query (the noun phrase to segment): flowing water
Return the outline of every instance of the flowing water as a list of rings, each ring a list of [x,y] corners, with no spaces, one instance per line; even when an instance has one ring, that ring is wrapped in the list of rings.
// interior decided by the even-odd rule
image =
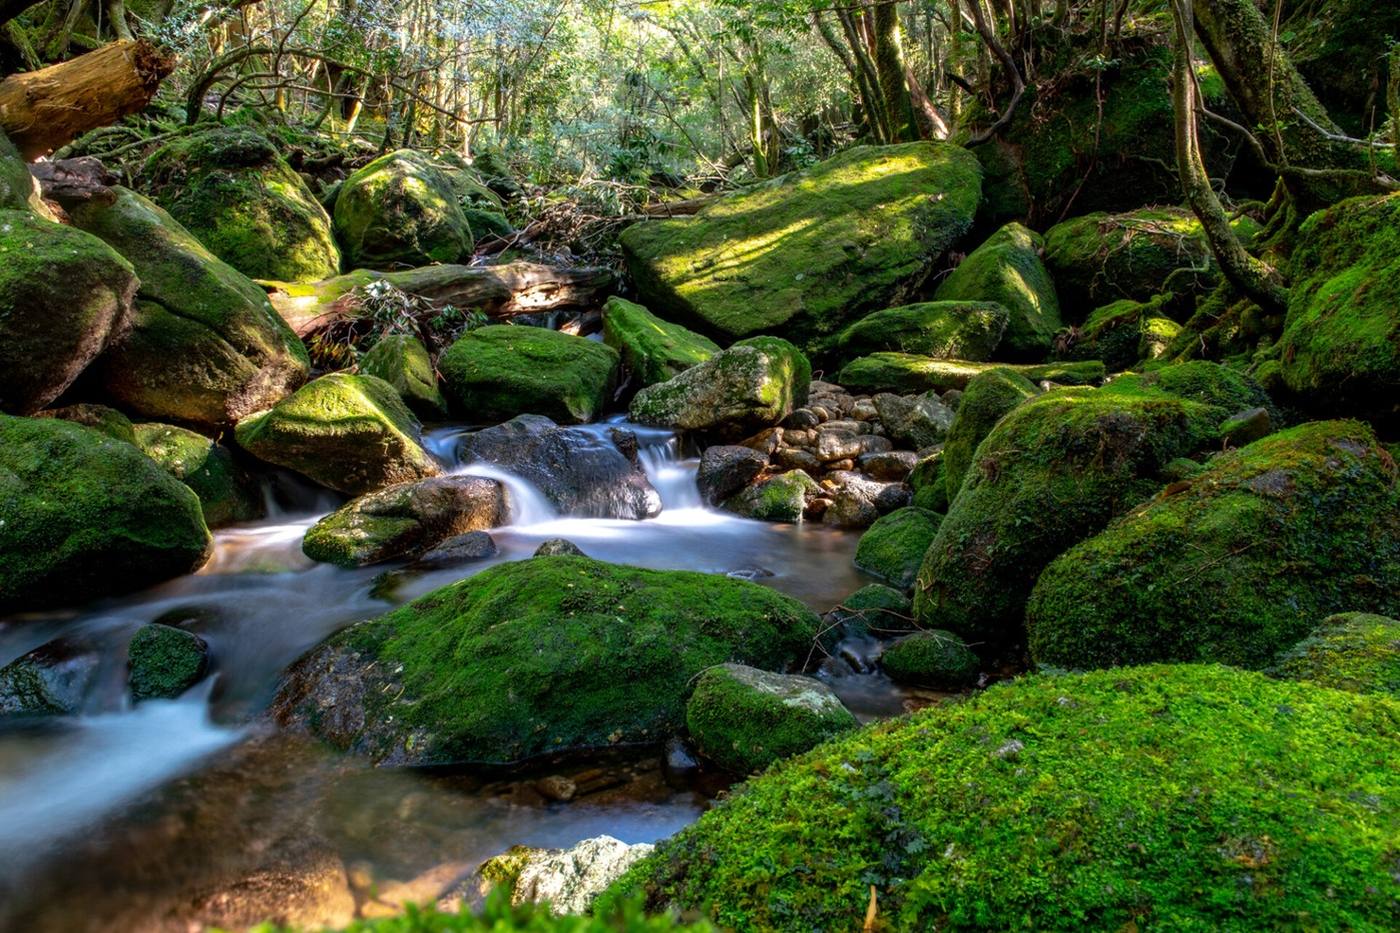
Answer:
[[[673,772],[651,757],[546,766],[538,774],[503,774],[373,770],[303,739],[274,734],[257,716],[274,694],[280,672],[299,655],[343,626],[503,561],[527,558],[547,538],[568,538],[594,558],[640,566],[733,574],[784,591],[822,612],[865,582],[850,564],[857,536],[819,527],[750,522],[703,506],[695,485],[695,467],[670,433],[624,425],[638,433],[641,460],[664,505],[659,517],[641,522],[560,516],[531,485],[492,466],[456,463],[454,471],[496,478],[508,487],[512,524],[491,532],[500,550],[496,557],[462,567],[422,572],[394,565],[348,570],[313,563],[300,553],[301,536],[338,501],[285,475],[269,484],[270,519],[217,532],[214,556],[200,572],[126,598],[0,622],[0,666],[53,639],[99,659],[81,715],[0,724],[0,930],[189,930],[194,917],[246,924],[268,902],[327,901],[325,877],[341,878],[346,865],[360,910],[372,913],[375,898],[419,897],[514,844],[562,846],[605,832],[632,843],[662,839],[698,817],[722,783],[698,771]],[[130,706],[124,694],[125,645],[137,626],[160,619],[196,632],[210,642],[213,676],[179,700]],[[870,670],[863,645],[853,644],[822,664],[823,675],[863,720],[898,713],[911,701]],[[536,789],[543,774],[570,776],[580,791],[570,802],[555,802]],[[433,453],[453,465],[459,428],[441,428],[425,439]],[[344,904],[305,916],[336,916]],[[585,428],[605,432],[617,422]]]

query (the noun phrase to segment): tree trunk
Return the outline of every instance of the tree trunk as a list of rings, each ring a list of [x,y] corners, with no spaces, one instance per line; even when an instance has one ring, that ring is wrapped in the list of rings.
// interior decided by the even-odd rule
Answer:
[[[874,4],[871,26],[874,34],[874,55],[880,88],[892,141],[910,141],[917,138],[912,101],[906,79],[897,4],[880,0]]]
[[[4,132],[29,161],[58,148],[90,129],[104,126],[145,107],[154,95],[162,79],[172,71],[174,61],[143,40],[115,42],[66,62],[31,72],[12,75],[0,82],[0,129]]]

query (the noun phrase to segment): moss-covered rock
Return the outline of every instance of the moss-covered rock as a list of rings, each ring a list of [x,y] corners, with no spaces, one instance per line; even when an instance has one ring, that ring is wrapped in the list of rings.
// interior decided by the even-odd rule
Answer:
[[[304,536],[303,552],[312,559],[348,567],[362,566],[422,553],[451,537],[504,524],[507,513],[506,493],[498,481],[473,476],[446,476],[397,485],[361,496],[317,522]]]
[[[796,469],[767,478],[745,488],[723,502],[723,508],[741,516],[761,521],[788,523],[801,523],[808,501],[821,493],[821,487],[805,471]]]
[[[941,446],[918,461],[906,481],[913,491],[912,505],[941,515],[946,514],[950,500],[948,489],[946,457]]]
[[[862,318],[842,331],[836,339],[835,348],[843,359],[884,351],[900,352],[941,359],[958,359],[978,362],[988,360],[1001,342],[1009,317],[1007,308],[989,301],[948,300],[919,303],[876,311]]]
[[[332,744],[364,754],[382,764],[429,764],[453,762],[512,762],[544,754],[662,741],[682,727],[684,702],[695,674],[728,660],[775,670],[806,656],[821,627],[817,616],[789,597],[748,582],[692,572],[646,570],[559,555],[503,564],[430,594],[384,616],[342,632],[296,664],[276,703],[279,720],[303,722]]]
[[[1130,368],[1139,362],[1156,360],[1168,354],[1183,329],[1174,316],[1174,306],[1178,303],[1174,294],[1162,293],[1144,302],[1124,298],[1094,310],[1075,334],[1073,342],[1066,350],[1066,357],[1076,359],[1100,359],[1111,372]]]
[[[906,592],[913,586],[925,554],[937,531],[942,515],[914,506],[910,506],[888,513],[877,520],[861,536],[854,559],[856,567]]]
[[[466,220],[474,241],[492,238],[508,238],[516,231],[507,217],[498,211],[467,207],[463,209],[463,215]]]
[[[947,501],[954,501],[972,462],[977,447],[1003,417],[1015,407],[1039,394],[1039,390],[1032,382],[1013,370],[998,368],[978,374],[968,382],[943,448],[943,459]]]
[[[1319,619],[1344,608],[1400,613],[1400,486],[1395,465],[1368,428],[1357,422],[1314,422],[1287,430],[1215,458],[1203,472],[1172,487],[1065,553],[1044,569],[1027,605],[1026,620],[1032,658],[1046,665],[1081,668],[1163,661],[1213,661],[1258,668],[1307,635]]]
[[[1169,367],[1144,375],[1125,375],[1098,389],[1065,387],[1021,403],[1000,420],[975,451],[972,464],[925,559],[916,588],[915,611],[926,627],[949,629],[971,642],[1004,642],[1020,635],[1026,598],[1041,570],[1066,548],[1100,531],[1109,521],[1155,493],[1163,485],[1162,470],[1171,460],[1219,445],[1219,425],[1238,410],[1269,403],[1260,389],[1245,377],[1214,363],[1196,362]]]
[[[441,468],[420,445],[420,427],[391,385],[374,377],[335,373],[314,380],[271,409],[245,418],[236,425],[235,437],[240,446],[261,460],[292,469],[326,486],[355,496],[390,485],[436,476]]]
[[[807,357],[792,344],[777,337],[757,337],[742,341],[668,380],[648,387],[636,395],[630,406],[630,418],[638,423],[707,432],[737,438],[778,423],[807,400],[812,371]]]
[[[728,196],[693,217],[644,222],[622,232],[621,241],[642,301],[653,310],[729,340],[765,333],[778,333],[809,351],[863,314],[907,301],[934,263],[969,229],[980,197],[980,170],[971,152],[952,144],[922,142],[888,147],[856,146],[815,166]]]
[[[1350,199],[1311,216],[1303,225],[1291,260],[1294,273],[1284,331],[1278,343],[1283,381],[1304,406],[1316,411],[1373,418],[1388,425],[1400,424],[1400,195]]]
[[[691,737],[704,757],[735,774],[750,774],[764,769],[776,761],[805,752],[832,737],[857,728],[857,721],[827,685],[810,677],[772,673],[728,662],[708,669],[700,675],[685,709],[686,724]]]
[[[4,134],[0,131],[0,210],[10,210],[43,212],[43,207],[37,184],[29,172],[27,164]]]
[[[292,282],[314,282],[337,274],[341,260],[331,230],[330,219],[302,179],[283,159],[273,144],[249,128],[213,126],[176,138],[154,152],[137,176],[137,187],[156,201],[215,255],[250,278]]]
[[[605,343],[617,350],[633,384],[639,389],[669,380],[687,369],[704,362],[720,352],[719,346],[712,341],[681,326],[662,320],[640,305],[617,297],[611,297],[603,308],[603,338]]]
[[[851,637],[890,636],[913,631],[912,604],[908,594],[883,584],[873,583],[862,587],[842,600],[822,618],[829,625],[839,625],[843,634]]]
[[[1018,223],[1011,223],[1001,228],[961,261],[940,285],[935,295],[937,299],[994,302],[1005,308],[1009,314],[1008,323],[997,352],[999,358],[1010,360],[1042,360],[1049,354],[1055,334],[1062,326],[1055,286],[1040,257],[1045,245],[1040,236]]]
[[[0,416],[0,612],[77,603],[91,598],[130,592],[197,569],[209,555],[212,544],[196,495],[133,446],[83,426],[59,420]]]
[[[100,681],[101,659],[98,651],[80,638],[60,638],[40,646],[0,668],[0,716],[48,716],[80,713],[95,682]]]
[[[1400,888],[1393,869],[1400,796],[1400,773],[1390,765],[1400,753],[1400,705],[1388,698],[1350,694],[1215,666],[1155,666],[1082,675],[1030,677],[852,734],[770,770],[667,842],[602,896],[602,909],[637,891],[652,905],[704,910],[721,926],[743,929],[859,930],[875,887],[880,919],[893,930],[1122,929],[1233,930],[1311,926],[1343,929],[1392,927]]]
[[[912,686],[938,690],[956,690],[976,684],[980,668],[980,662],[977,656],[959,637],[949,632],[938,630],[922,630],[902,638],[884,650],[880,659],[882,669],[895,682]]]
[[[49,409],[35,413],[35,417],[50,417],[83,425],[99,431],[107,436],[133,444],[137,443],[133,423],[126,415],[110,407],[93,403],[76,403],[71,405]]]
[[[145,423],[132,426],[133,442],[149,457],[198,495],[206,524],[211,528],[262,517],[264,504],[257,489],[236,463],[228,448],[205,436],[183,428],[159,423]]]
[[[137,630],[128,644],[128,682],[133,700],[172,699],[179,696],[204,677],[208,667],[208,645],[203,638],[193,633],[159,623],[151,623]]]
[[[1032,381],[1045,380],[1063,385],[1093,385],[1102,382],[1107,372],[1100,361],[1087,361],[1025,365],[971,362],[958,360],[943,360],[895,352],[879,352],[851,361],[837,374],[836,381],[849,391],[862,393],[889,392],[909,394],[927,391],[945,392],[951,389],[964,390],[973,377],[993,369],[1009,369]]]
[[[1328,617],[1302,641],[1280,653],[1266,672],[1281,679],[1305,681],[1331,688],[1360,693],[1374,693],[1400,697],[1400,620],[1367,613],[1349,612]]]
[[[412,150],[397,150],[371,162],[347,178],[336,197],[333,226],[349,267],[384,268],[396,265],[419,266],[434,263],[454,263],[471,253],[475,241],[450,177],[426,155]]]
[[[601,343],[541,327],[491,325],[469,331],[443,353],[438,362],[450,402],[460,413],[476,422],[504,421],[525,413],[545,416],[559,423],[571,424],[591,422],[605,408],[620,359],[617,351]]]
[[[437,374],[427,349],[419,339],[410,335],[392,334],[380,338],[360,360],[359,368],[362,373],[382,379],[392,385],[403,400],[415,414],[426,419],[447,417],[447,403],[439,387]]]
[[[217,258],[165,211],[137,193],[118,187],[113,203],[91,200],[69,210],[75,224],[109,244],[131,263],[140,279],[132,330],[105,353],[94,371],[105,394],[129,409],[150,418],[167,419],[211,427],[224,426],[275,403],[307,380],[309,363],[305,347],[269,303],[266,293],[243,274]]]
[[[0,210],[0,411],[27,414],[38,411],[58,397],[109,344],[128,329],[138,282],[129,263],[100,240],[84,232],[45,220],[28,211]]]

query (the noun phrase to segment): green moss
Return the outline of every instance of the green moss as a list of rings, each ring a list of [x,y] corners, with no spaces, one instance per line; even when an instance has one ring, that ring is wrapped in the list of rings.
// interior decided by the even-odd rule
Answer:
[[[410,335],[392,334],[380,338],[360,360],[360,372],[377,377],[392,385],[410,408],[422,418],[445,418],[447,414],[447,403],[438,385],[437,374],[427,349],[420,340]]]
[[[748,582],[692,572],[663,572],[608,564],[582,557],[556,556],[501,564],[423,597],[402,608],[340,634],[298,666],[314,689],[293,685],[313,728],[337,745],[384,760],[407,763],[512,762],[544,754],[640,743],[658,743],[680,728],[692,678],[704,669],[729,660],[775,669],[805,657],[821,627],[817,616],[789,597]],[[357,707],[351,718],[325,716],[315,701],[315,685],[325,676],[330,690],[348,668],[365,688],[340,703]]]
[[[170,699],[178,697],[203,677],[208,667],[208,646],[200,636],[166,625],[153,623],[140,627],[128,644],[129,686],[133,700]]]
[[[821,490],[817,483],[804,471],[795,469],[766,479],[756,484],[746,487],[723,503],[725,509],[745,517],[761,521],[788,523],[798,523],[802,521],[807,502],[810,498],[819,494]]]
[[[128,417],[115,409],[103,405],[91,403],[77,403],[55,409],[49,409],[36,413],[35,417],[50,417],[83,425],[94,429],[110,437],[133,444],[137,443],[133,424]]]
[[[708,339],[678,325],[662,320],[640,305],[612,296],[603,307],[603,338],[605,343],[618,351],[634,385],[639,389],[668,380],[689,368],[704,362],[720,352],[719,346]]]
[[[579,337],[538,327],[494,325],[474,329],[456,341],[438,360],[449,400],[460,413],[477,423],[504,421],[523,413],[542,415],[561,423],[585,423],[602,412],[613,384],[620,355],[611,347]]]
[[[1009,369],[1032,381],[1046,380],[1065,385],[1090,385],[1104,381],[1105,370],[1101,362],[1091,361],[1021,365],[942,360],[902,353],[879,352],[855,360],[847,364],[836,377],[838,384],[853,392],[872,393],[885,391],[907,394],[929,391],[944,392],[950,389],[965,389],[971,379],[977,375],[993,369]]]
[[[0,210],[34,211],[42,206],[42,201],[35,189],[35,183],[24,160],[5,135],[0,131]]]
[[[497,211],[474,208],[464,208],[463,214],[474,240],[481,240],[493,237],[502,238],[507,238],[512,236],[514,229],[510,221],[501,213]]]
[[[882,668],[894,682],[936,690],[955,690],[976,684],[980,668],[979,659],[961,639],[949,632],[937,630],[924,630],[906,636],[884,650],[880,660]]]
[[[1074,676],[1024,678],[978,695],[860,731],[777,767],[749,784],[629,871],[600,899],[602,908],[635,891],[653,904],[702,909],[722,925],[739,929],[860,930],[874,885],[883,930],[1126,930],[1384,929],[1394,925],[1400,888],[1393,866],[1400,835],[1400,772],[1390,765],[1400,753],[1400,703],[1279,681],[1219,666],[1155,666]]]
[[[912,505],[939,514],[946,514],[949,503],[946,460],[943,448],[939,448],[919,461],[909,475],[907,482],[913,491]]]
[[[137,184],[219,258],[250,278],[292,282],[316,281],[335,275],[339,268],[339,253],[331,233],[330,219],[302,180],[267,139],[246,128],[214,127],[178,137],[155,152],[140,171]]]
[[[936,293],[938,300],[994,301],[1008,310],[1009,318],[997,355],[1006,360],[1040,360],[1049,354],[1055,333],[1061,328],[1060,311],[1054,285],[1040,257],[1045,245],[1041,237],[1018,223],[1011,223],[1001,228],[964,259],[940,285]]]
[[[354,495],[390,485],[436,475],[441,469],[419,443],[419,426],[391,385],[374,377],[334,373],[314,380],[271,409],[241,420],[234,431],[238,444],[259,459],[295,470],[325,486]]]
[[[334,228],[350,267],[387,268],[397,265],[419,266],[434,263],[455,263],[471,253],[474,244],[472,232],[458,200],[458,194],[449,175],[422,153],[411,150],[399,150],[380,157],[353,173],[342,185],[335,202]]]
[[[165,424],[146,423],[133,426],[134,442],[144,453],[194,492],[199,498],[206,524],[211,528],[262,517],[263,509],[258,493],[235,463],[229,449],[209,438],[189,430]]]
[[[854,559],[856,567],[906,591],[912,587],[928,547],[937,531],[943,516],[911,505],[889,513],[876,520],[861,536]]]
[[[1355,422],[1314,422],[1281,432],[1215,458],[1203,472],[1172,487],[1056,559],[1041,576],[1025,610],[1030,649],[1037,662],[1064,667],[1095,667],[1165,660],[1219,662],[1258,668],[1307,635],[1319,619],[1346,608],[1400,613],[1400,490],[1394,464],[1365,426]]]
[[[911,631],[913,627],[911,600],[907,594],[884,584],[868,584],[845,598],[825,616],[824,621],[840,625],[845,635],[858,637],[874,635],[883,636]]]
[[[128,592],[198,569],[208,555],[212,544],[196,495],[131,445],[82,426],[55,419],[16,418],[0,415],[0,612],[57,605],[72,605],[92,598]]]
[[[642,302],[658,312],[731,340],[765,332],[780,333],[808,351],[865,313],[900,303],[927,273],[933,263],[969,229],[980,195],[980,171],[974,157],[961,147],[940,143],[915,143],[886,147],[857,146],[812,167],[723,198],[694,217],[640,223],[622,232],[621,241]]]
[[[747,774],[761,771],[776,761],[806,752],[827,739],[858,727],[856,719],[824,683],[808,677],[775,674],[736,664],[721,664],[702,672],[684,711],[690,736],[707,759],[734,773]]]
[[[1008,309],[988,301],[950,301],[920,303],[877,311],[862,318],[842,331],[837,337],[836,348],[844,359],[881,351],[901,352],[942,359],[957,359],[983,361],[989,358],[1001,342],[1009,317]]]
[[[1400,620],[1366,613],[1351,612],[1330,616],[1306,638],[1280,654],[1266,673],[1282,679],[1304,681],[1335,689],[1400,697]]]
[[[978,374],[968,382],[944,446],[943,455],[946,498],[949,503],[955,499],[972,464],[977,447],[1007,413],[1023,402],[1036,396],[1040,392],[1032,382],[1013,370],[998,368]]]
[[[1131,368],[1141,361],[1155,360],[1168,355],[1182,328],[1172,317],[1178,299],[1171,293],[1161,293],[1144,302],[1122,299],[1096,309],[1074,335],[1073,343],[1064,352],[1068,359],[1101,359],[1109,370],[1115,372]]]
[[[1171,366],[1147,375],[1125,375],[1099,389],[1067,388],[1045,393],[1018,405],[1002,418],[976,449],[971,466],[926,557],[916,589],[915,610],[924,626],[948,629],[973,642],[1013,641],[1021,632],[1025,601],[1040,571],[1061,551],[1102,529],[1112,519],[1153,494],[1161,486],[1160,471],[1171,460],[1219,445],[1219,423],[1242,409],[1268,404],[1261,391],[1242,375],[1208,362]]]

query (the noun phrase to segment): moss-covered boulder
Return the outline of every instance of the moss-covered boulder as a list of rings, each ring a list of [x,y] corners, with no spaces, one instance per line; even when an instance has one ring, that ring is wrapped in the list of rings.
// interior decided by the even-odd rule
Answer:
[[[46,716],[82,713],[94,684],[100,681],[102,663],[99,651],[90,642],[79,637],[56,639],[30,651],[0,668],[0,716]]]
[[[1347,608],[1400,614],[1400,485],[1394,463],[1366,426],[1356,422],[1314,422],[1280,432],[1214,459],[1205,471],[1171,486],[1100,533],[1065,552],[1041,573],[1025,612],[1032,658],[1052,666],[1081,668],[1163,661],[1212,661],[1256,668],[1271,664],[1276,654],[1303,639],[1322,617]]]
[[[1360,693],[1375,693],[1400,698],[1400,620],[1362,612],[1347,612],[1328,617],[1304,639],[1279,654],[1266,672],[1281,679],[1305,681],[1331,688]]]
[[[971,686],[977,682],[980,666],[979,658],[962,640],[952,633],[939,630],[923,630],[905,636],[884,650],[880,658],[881,667],[889,677],[897,683],[934,690],[955,690]]]
[[[474,241],[496,238],[510,238],[515,231],[509,219],[499,211],[467,207],[462,212]]]
[[[374,377],[335,373],[314,380],[271,409],[245,418],[236,425],[235,436],[239,446],[263,461],[292,469],[327,487],[355,496],[390,485],[438,475],[440,467],[420,444],[419,425],[390,384]]]
[[[943,448],[944,475],[948,502],[954,500],[972,463],[977,447],[1003,417],[1015,407],[1039,394],[1039,390],[1032,382],[1013,370],[1001,368],[980,373],[968,382]]]
[[[275,711],[281,722],[300,722],[336,746],[366,755],[381,764],[433,764],[453,762],[512,762],[544,754],[660,742],[683,727],[684,704],[696,674],[728,660],[776,670],[805,657],[821,626],[816,615],[789,597],[748,582],[692,572],[646,570],[562,555],[506,563],[429,594],[384,616],[341,632],[297,663],[279,694]]]
[[[949,301],[917,303],[873,312],[847,327],[836,338],[835,349],[844,360],[881,351],[901,352],[941,359],[984,361],[990,358],[1000,344],[1009,319],[1009,312],[1003,306],[987,301]]]
[[[360,360],[359,368],[362,373],[379,378],[390,384],[414,413],[425,419],[441,419],[447,416],[447,403],[439,387],[437,374],[427,349],[419,339],[410,335],[392,334],[380,338]]]
[[[812,477],[803,470],[795,469],[768,478],[746,487],[722,502],[723,508],[736,514],[759,521],[797,523],[802,522],[808,501],[821,494],[821,488]]]
[[[862,587],[847,597],[825,614],[823,621],[830,625],[839,625],[844,635],[855,637],[887,637],[912,631],[912,605],[908,594],[883,584],[873,583]]]
[[[662,320],[641,305],[613,296],[603,307],[603,338],[605,343],[617,350],[633,385],[638,389],[669,380],[687,369],[704,362],[720,352],[719,346],[707,338],[678,325]]]
[[[37,184],[29,171],[27,164],[4,134],[0,131],[0,210],[10,210],[43,212],[43,207]]]
[[[214,254],[247,277],[289,282],[315,282],[339,272],[340,255],[331,232],[330,219],[302,179],[285,161],[271,142],[251,129],[240,127],[211,127],[176,138],[151,155],[136,178],[136,187],[151,197]]]
[[[812,368],[806,356],[792,344],[777,337],[755,337],[738,343],[668,380],[648,387],[636,395],[630,406],[630,419],[643,424],[714,433],[737,439],[762,428],[775,425],[807,400]]]
[[[129,263],[94,236],[41,218],[26,210],[0,210],[0,411],[29,415],[56,399],[110,343],[129,327],[138,281]]]
[[[621,242],[642,302],[657,312],[729,341],[762,333],[778,333],[809,351],[866,313],[907,301],[938,259],[969,229],[980,197],[980,170],[972,153],[951,144],[922,142],[888,147],[856,146],[812,167],[722,198],[695,216],[639,223],[623,232]]]
[[[524,413],[541,415],[563,424],[587,423],[601,414],[609,399],[619,361],[618,351],[596,341],[539,327],[492,325],[469,331],[442,354],[438,364],[450,404],[464,416],[477,423],[504,421]]]
[[[217,258],[165,211],[138,193],[118,187],[113,203],[91,200],[69,210],[75,224],[109,244],[131,263],[140,279],[132,330],[105,353],[95,370],[104,394],[147,418],[172,420],[211,427],[224,426],[275,403],[306,381],[310,367],[305,347],[269,303],[266,293],[243,274]]]
[[[1001,228],[961,261],[939,286],[935,297],[941,300],[985,301],[1000,304],[1009,314],[1007,327],[997,350],[998,359],[1039,361],[1048,355],[1061,322],[1055,286],[1041,259],[1045,244],[1040,236],[1017,222]]]
[[[918,461],[906,481],[913,492],[912,505],[941,515],[946,514],[950,500],[948,487],[946,457],[941,446]]]
[[[312,559],[348,567],[363,566],[401,557],[416,556],[451,537],[504,524],[507,514],[506,490],[495,480],[469,476],[446,476],[393,486],[361,496],[317,522],[304,536],[303,552]]]
[[[424,154],[413,150],[399,150],[377,158],[350,176],[341,186],[334,208],[334,229],[349,268],[385,268],[397,265],[420,266],[435,263],[454,263],[471,253],[475,241],[450,176]]]
[[[1397,701],[1271,680],[1261,675],[1217,666],[1152,666],[1082,675],[1025,677],[960,703],[942,705],[852,734],[770,770],[665,843],[602,896],[600,908],[639,891],[651,905],[706,911],[721,926],[740,929],[861,929],[874,886],[880,919],[894,930],[977,930],[1377,928],[1393,927],[1400,886],[1394,867],[1400,772],[1391,765],[1400,751]]]
[[[706,759],[735,774],[748,774],[764,770],[775,761],[805,752],[832,737],[857,728],[857,721],[827,685],[814,678],[773,673],[738,664],[726,663],[707,669],[697,679],[694,691],[685,707],[685,721],[692,740]]]
[[[92,598],[129,592],[196,570],[208,556],[213,544],[194,493],[131,445],[86,427],[55,419],[16,418],[0,415],[0,612],[78,603]]]
[[[205,436],[183,428],[159,423],[145,423],[132,426],[133,442],[149,457],[198,495],[206,524],[211,528],[259,518],[264,514],[264,504],[257,488],[234,460],[232,452],[228,448]]]
[[[915,611],[925,627],[949,629],[970,642],[1004,642],[1020,636],[1026,600],[1039,573],[1065,549],[1103,529],[1109,521],[1156,493],[1164,484],[1163,469],[1174,459],[1219,446],[1219,426],[1237,411],[1269,403],[1261,390],[1246,377],[1213,363],[1196,362],[1165,368],[1146,375],[1125,375],[1098,389],[1064,387],[1021,403],[1002,418],[976,449],[973,462],[927,554],[916,587]]]
[[[1073,343],[1064,350],[1066,358],[1102,360],[1110,371],[1119,371],[1134,367],[1139,362],[1157,360],[1173,352],[1174,344],[1183,333],[1182,325],[1176,319],[1177,296],[1171,293],[1162,293],[1144,302],[1127,299],[1121,299],[1094,310],[1074,334]]]
[[[854,559],[855,566],[901,590],[907,591],[913,586],[925,554],[936,533],[943,516],[914,506],[910,506],[893,511],[880,518],[863,533],[858,544]]]
[[[964,390],[973,377],[993,369],[1008,368],[1034,382],[1045,380],[1063,385],[1093,385],[1102,382],[1107,372],[1100,361],[1086,361],[1022,365],[946,360],[895,352],[879,352],[851,361],[839,373],[835,380],[848,391],[863,393],[890,392],[910,394],[928,391],[945,392],[951,389]]]
[[[1350,199],[1312,216],[1303,225],[1291,260],[1294,273],[1284,331],[1279,341],[1282,380],[1304,406],[1316,411],[1373,418],[1389,425],[1400,424],[1400,195]]]
[[[159,623],[151,623],[137,630],[128,644],[128,684],[133,700],[172,699],[179,696],[204,677],[208,669],[208,643],[197,634]]]
[[[133,422],[124,414],[110,407],[94,403],[76,403],[71,405],[48,409],[35,413],[34,417],[49,417],[80,424],[94,429],[110,437],[133,444],[137,443]]]

